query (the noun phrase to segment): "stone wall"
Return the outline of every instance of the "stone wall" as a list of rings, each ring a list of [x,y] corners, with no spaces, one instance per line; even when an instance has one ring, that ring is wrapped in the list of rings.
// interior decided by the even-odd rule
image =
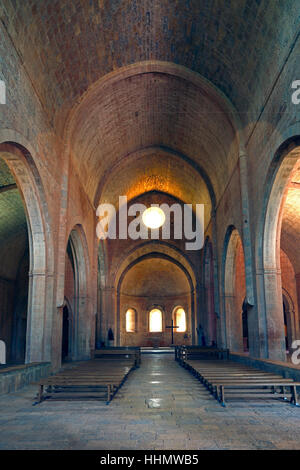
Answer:
[[[7,368],[0,367],[0,395],[8,393],[17,391],[30,384],[48,376],[51,372],[51,363],[38,363],[36,364],[32,364],[26,365]]]

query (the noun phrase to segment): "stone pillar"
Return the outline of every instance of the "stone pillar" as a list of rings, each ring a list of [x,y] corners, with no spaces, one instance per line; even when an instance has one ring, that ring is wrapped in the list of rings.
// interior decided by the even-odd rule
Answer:
[[[101,313],[102,320],[101,321],[101,339],[107,347],[107,336],[109,328],[113,330],[115,341],[115,345],[117,341],[117,321],[116,323],[117,312],[115,312],[115,292],[114,287],[107,286],[102,289],[102,307],[103,309]]]
[[[267,332],[268,354],[268,358],[279,361],[286,361],[285,342],[283,309],[282,298],[281,275],[281,270],[276,268],[272,269],[264,270],[265,301],[266,320]]]
[[[61,366],[62,338],[62,334],[63,312],[63,304],[54,310],[53,326],[52,343],[53,354],[52,359],[52,366],[54,371],[59,370]]]
[[[242,319],[241,315],[236,315],[236,299],[234,294],[225,294],[225,300],[226,321],[227,341],[227,347],[233,352],[243,352],[242,326]]]
[[[240,172],[241,199],[242,205],[242,215],[243,237],[243,243],[245,263],[246,291],[247,304],[254,305],[253,279],[252,260],[253,262],[251,242],[250,220],[249,205],[248,182],[247,157],[246,153],[242,151],[240,154],[239,166]]]
[[[27,326],[26,341],[26,352],[25,361],[26,363],[39,362],[43,362],[44,360],[45,312],[46,275],[45,272],[30,272],[29,275],[28,304]]]
[[[239,154],[241,195],[242,207],[243,237],[243,243],[245,263],[246,291],[246,300],[248,307],[248,322],[249,344],[249,350],[250,356],[255,357],[268,358],[267,329],[265,313],[265,297],[264,274],[260,272],[256,274],[256,305],[254,295],[254,258],[252,254],[251,231],[249,203],[248,179],[247,158],[247,153],[243,150]]]
[[[52,337],[53,319],[53,315],[56,309],[54,302],[54,273],[48,273],[46,277],[46,289],[45,312],[45,323],[44,328],[45,332],[44,339],[44,348],[43,357],[45,362],[51,362],[52,358]]]
[[[192,340],[192,344],[196,344],[197,339],[196,338],[196,321],[197,313],[195,310],[197,309],[197,300],[198,294],[196,289],[196,293],[194,289],[192,290],[191,291],[191,328]],[[196,305],[196,309],[195,308]]]
[[[267,324],[266,318],[265,305],[265,296],[264,273],[263,269],[256,269],[256,295],[257,303],[251,310],[248,314],[248,322],[249,344],[249,350],[250,356],[260,358],[268,358]]]
[[[213,263],[213,273],[214,295],[214,312],[216,316],[217,320],[216,329],[216,339],[218,347],[226,347],[226,335],[224,318],[221,314],[220,297],[220,293],[219,289],[221,288],[219,281],[218,258],[217,234],[216,212],[214,208],[211,213],[212,227],[212,241]]]
[[[203,326],[205,311],[205,304],[204,287],[203,283],[197,283],[196,288],[196,319],[195,317],[196,325],[196,332],[197,334],[195,338],[195,344],[201,344],[201,338],[199,338],[198,331],[200,323]]]

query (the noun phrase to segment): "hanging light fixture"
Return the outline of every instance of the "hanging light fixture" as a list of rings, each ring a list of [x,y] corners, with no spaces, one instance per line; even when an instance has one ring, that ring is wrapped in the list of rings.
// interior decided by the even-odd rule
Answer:
[[[146,227],[150,228],[151,229],[156,229],[160,227],[164,224],[165,220],[165,214],[163,210],[158,207],[154,207],[152,206],[144,211],[142,215],[142,220]]]

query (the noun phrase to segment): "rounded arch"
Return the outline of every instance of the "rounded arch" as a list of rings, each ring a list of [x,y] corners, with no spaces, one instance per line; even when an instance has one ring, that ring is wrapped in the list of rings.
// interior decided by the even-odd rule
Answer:
[[[300,158],[300,136],[297,135],[282,143],[276,152],[270,166],[266,179],[266,188],[263,203],[263,209],[258,231],[256,254],[256,262],[261,281],[258,286],[259,290],[263,291],[263,302],[260,303],[261,314],[264,319],[265,338],[265,352],[266,356],[272,359],[286,361],[285,346],[284,323],[282,296],[282,288],[280,258],[281,230],[282,226],[283,209],[291,176],[296,165]]]
[[[224,314],[224,323],[227,347],[231,350],[237,352],[243,351],[243,342],[242,315],[244,300],[246,296],[246,286],[245,267],[243,245],[241,237],[237,229],[232,225],[228,227],[225,237],[223,255],[223,264],[222,287],[224,291],[224,300],[223,304]]]
[[[127,272],[135,265],[143,260],[151,258],[162,258],[167,260],[176,265],[183,271],[187,278],[192,292],[194,290],[194,286],[193,281],[188,271],[179,261],[168,255],[160,252],[152,251],[148,253],[147,253],[132,261],[125,269],[122,273],[119,279],[117,287],[117,292],[119,292],[122,281]]]
[[[50,229],[51,225],[43,184],[32,155],[23,145],[24,139],[15,132],[8,130],[0,130],[0,156],[5,161],[14,177],[23,200],[27,219],[29,242],[30,263],[29,274],[28,305],[25,363],[47,361],[51,361],[51,339],[52,329],[54,281],[53,277],[54,263],[54,256],[53,243]]]
[[[141,243],[128,252],[124,254],[118,265],[114,270],[113,275],[113,285],[117,288],[120,278],[122,274],[127,268],[129,264],[142,257],[155,252],[159,254],[165,255],[177,261],[188,273],[193,285],[193,289],[197,288],[196,287],[196,281],[195,268],[184,252],[174,245],[165,241],[159,240],[154,240]]]

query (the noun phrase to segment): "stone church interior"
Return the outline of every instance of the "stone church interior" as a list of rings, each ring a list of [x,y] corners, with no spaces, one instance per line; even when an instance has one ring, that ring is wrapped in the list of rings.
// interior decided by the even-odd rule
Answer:
[[[0,450],[159,450],[174,449],[221,450],[300,449],[300,39],[300,2],[293,0],[0,0]],[[153,217],[163,216],[158,226],[147,225],[142,212],[155,207]],[[107,216],[114,207],[116,216]],[[192,243],[201,237],[201,246]]]

